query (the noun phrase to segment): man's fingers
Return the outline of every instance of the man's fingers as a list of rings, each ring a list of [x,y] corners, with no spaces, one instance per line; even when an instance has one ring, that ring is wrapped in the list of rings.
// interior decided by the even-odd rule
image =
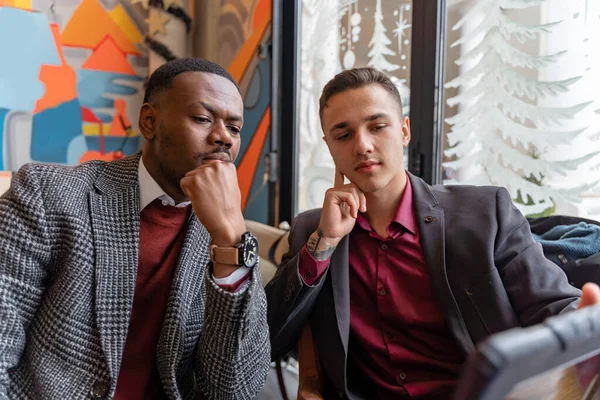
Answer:
[[[357,219],[359,208],[359,203],[354,193],[344,192],[337,192],[336,195],[338,202],[343,214]],[[344,204],[346,204],[347,208],[344,207]]]
[[[345,202],[349,195],[354,199],[352,205],[349,204],[352,211],[350,215],[354,218],[357,218],[358,212],[366,212],[366,198],[363,192],[353,184],[343,184],[344,177],[336,166],[336,180],[334,188],[328,190],[326,196],[333,196]]]
[[[340,188],[344,186],[344,176],[340,169],[336,166],[335,169],[334,188]]]
[[[190,179],[193,179],[191,178],[186,176],[180,180],[180,187],[181,189],[187,197],[189,195],[188,191],[188,187],[190,183]]]
[[[337,189],[341,192],[346,192],[351,193],[354,197],[356,201],[358,211],[362,212],[366,212],[366,198],[363,192],[362,192],[353,184],[349,184],[340,189]]]
[[[358,190],[360,201],[360,211],[364,213],[368,210],[367,209],[366,197],[362,191]]]
[[[192,176],[198,173],[199,170],[205,168],[209,168],[210,166],[210,164],[203,164],[187,172],[185,176],[186,177]]]
[[[231,169],[236,170],[235,165],[231,162],[208,162],[203,164],[202,164],[191,170],[186,173],[185,177],[191,176],[196,174],[200,171],[205,170],[226,171],[227,169]]]
[[[342,202],[340,205],[340,207],[342,215],[346,217],[351,216],[351,209],[347,202]]]
[[[361,212],[366,212],[366,198],[363,192],[355,186],[353,185],[349,187],[349,188],[356,198],[358,209]]]

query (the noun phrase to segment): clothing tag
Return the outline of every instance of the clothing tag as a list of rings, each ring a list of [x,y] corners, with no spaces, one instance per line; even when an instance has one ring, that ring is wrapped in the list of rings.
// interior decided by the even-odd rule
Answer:
[[[565,258],[564,254],[558,254],[557,257],[559,260],[563,265],[568,263],[568,261],[566,257]]]

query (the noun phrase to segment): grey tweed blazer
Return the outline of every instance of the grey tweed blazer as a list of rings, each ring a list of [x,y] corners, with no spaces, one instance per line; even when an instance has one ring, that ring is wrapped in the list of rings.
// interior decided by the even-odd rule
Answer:
[[[84,399],[113,398],[129,323],[137,272],[139,231],[139,188],[137,170],[140,152],[133,156],[109,163],[94,161],[74,167],[37,164],[24,165],[15,175],[11,187],[0,199],[0,399]],[[220,289],[207,274],[209,234],[195,216],[191,221],[180,255],[157,348],[157,364],[163,388],[170,399],[188,399],[197,396],[212,399],[249,399],[255,397],[265,383],[270,361],[270,348],[266,315],[266,299],[261,283],[259,267],[254,269],[250,282],[239,292],[229,293]]]

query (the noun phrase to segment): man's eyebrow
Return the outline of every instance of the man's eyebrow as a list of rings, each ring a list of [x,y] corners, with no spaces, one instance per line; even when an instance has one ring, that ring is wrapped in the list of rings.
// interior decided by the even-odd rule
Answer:
[[[387,118],[389,117],[388,114],[384,113],[378,113],[367,116],[364,120],[367,121],[372,121],[376,120],[380,118]]]
[[[219,115],[223,114],[218,111],[215,107],[208,103],[204,102],[200,101],[202,102],[196,103],[201,106],[209,112],[214,115]],[[234,122],[243,122],[243,116],[237,114],[233,114],[229,113],[227,116],[227,121]]]
[[[388,118],[389,116],[388,114],[384,113],[375,113],[364,118],[364,120],[368,122],[370,121],[374,121],[381,118]],[[348,127],[349,123],[345,121],[333,125],[330,129],[330,133],[331,132],[338,129],[344,129]]]
[[[330,132],[337,129],[343,129],[348,127],[348,122],[340,122],[331,127]]]

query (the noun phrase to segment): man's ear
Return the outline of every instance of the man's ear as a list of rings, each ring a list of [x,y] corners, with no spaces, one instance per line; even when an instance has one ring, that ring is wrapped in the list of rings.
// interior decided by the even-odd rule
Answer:
[[[407,147],[409,143],[411,138],[410,121],[409,117],[404,117],[403,123],[402,126],[402,143],[403,147]]]
[[[138,124],[139,130],[143,137],[147,140],[151,140],[154,138],[157,118],[157,111],[155,107],[148,103],[144,103],[140,110]]]

